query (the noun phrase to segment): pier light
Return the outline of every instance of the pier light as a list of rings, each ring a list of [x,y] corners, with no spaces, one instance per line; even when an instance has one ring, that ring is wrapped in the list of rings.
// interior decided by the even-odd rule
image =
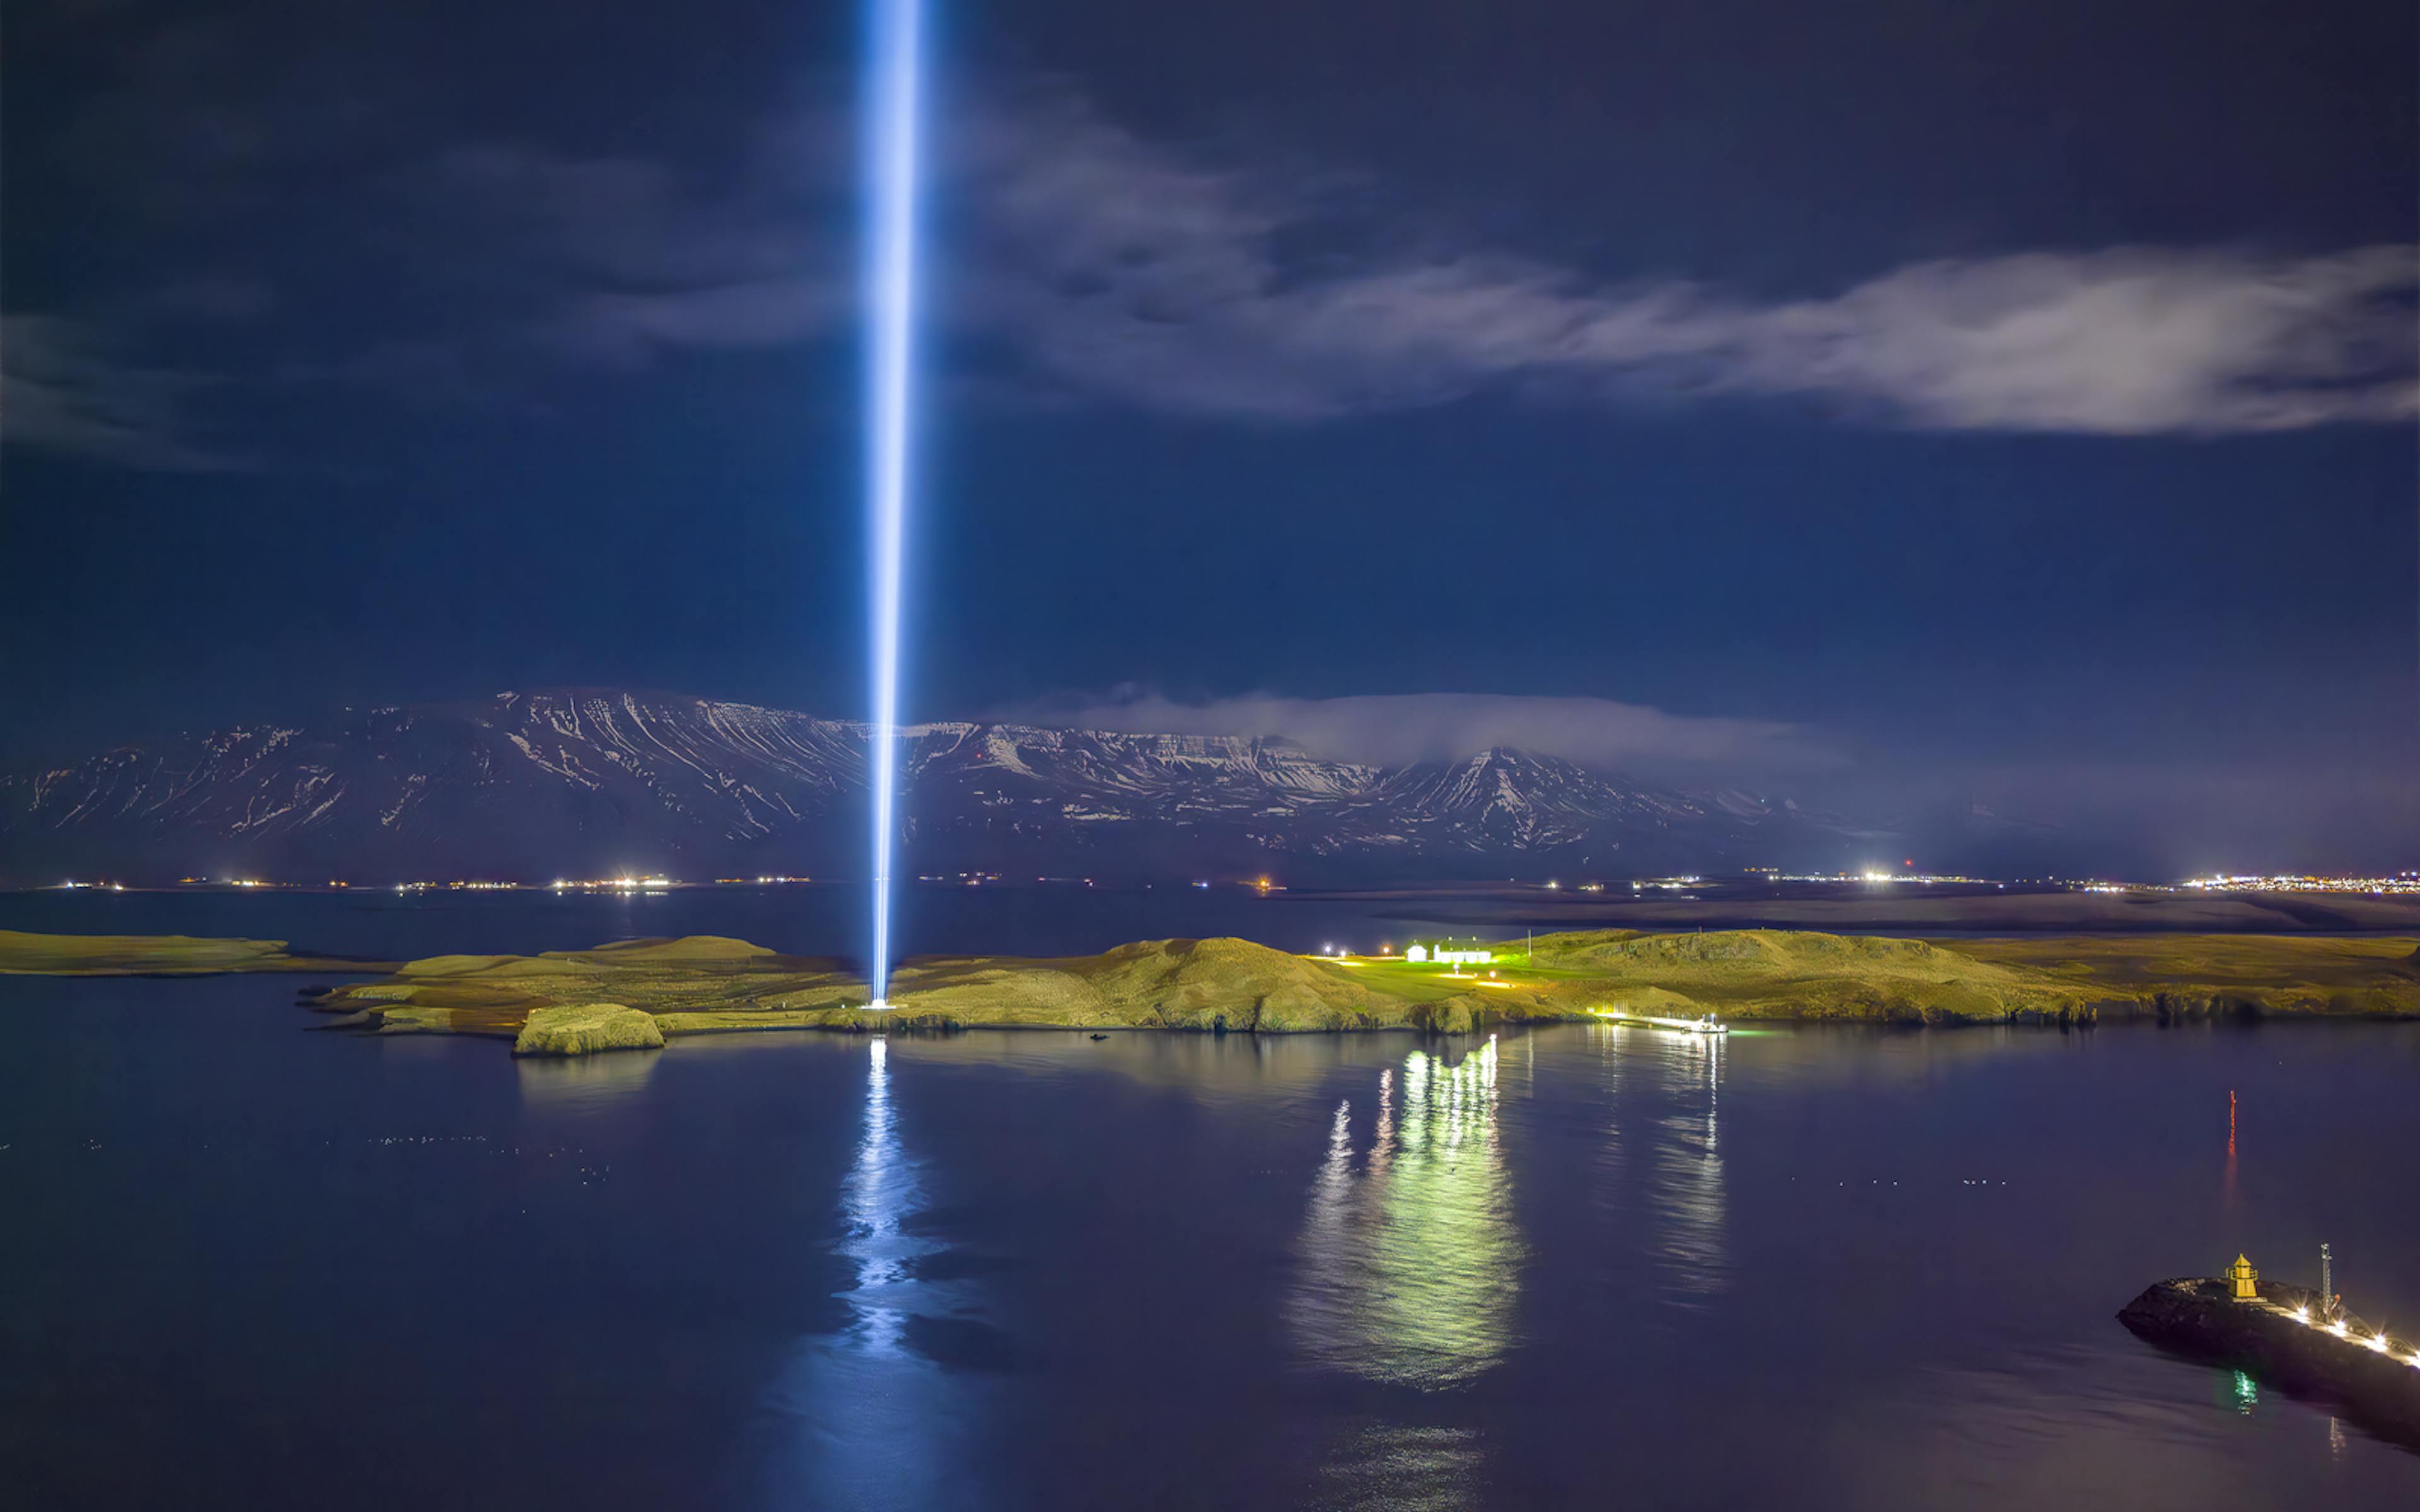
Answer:
[[[2339,1338],[2348,1337],[2348,1325],[2341,1318],[2328,1324],[2328,1331]]]

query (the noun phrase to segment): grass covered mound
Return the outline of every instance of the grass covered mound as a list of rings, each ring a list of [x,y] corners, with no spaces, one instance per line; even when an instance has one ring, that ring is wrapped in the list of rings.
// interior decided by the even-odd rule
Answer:
[[[1955,943],[1960,952],[1979,962],[2036,971],[2097,998],[2161,1018],[2219,1015],[2241,1017],[2420,1017],[2420,954],[2408,937],[2334,937],[2289,935],[2164,934],[1967,940]]]
[[[1121,947],[1098,956],[1043,960],[989,957],[944,958],[919,961],[894,978],[893,1002],[967,1023],[1279,1032],[1435,1026],[1456,1017],[1452,1010],[1376,987],[1332,964],[1232,938],[1143,942]],[[1470,1026],[1467,1011],[1458,1016],[1461,1027]]]
[[[338,987],[318,1001],[325,1010],[356,1014],[351,1024],[388,1032],[432,1031],[517,1036],[533,1011],[551,1007],[604,1001],[659,1017],[659,1029],[675,1033],[721,1028],[847,1027],[866,996],[863,982],[830,961],[785,956],[752,944],[715,936],[628,940],[580,951],[547,952],[535,956],[439,956],[407,963],[385,980]]]
[[[1557,933],[1537,939],[1533,964],[1564,979],[1557,995],[1592,995],[1606,1007],[1649,1013],[1934,1023],[2003,1021],[2012,1016],[2071,1017],[2091,1007],[2089,984],[2062,980],[2030,965],[1980,960],[1958,948],[1926,941],[1780,931],[1750,930],[1663,934],[1619,931]]]
[[[342,961],[289,955],[287,941],[160,935],[70,935],[0,930],[0,974],[74,976],[196,975],[278,971],[389,970],[389,963]]]
[[[620,1004],[601,1002],[544,1008],[531,1012],[515,1041],[513,1052],[516,1056],[576,1056],[606,1051],[663,1048],[665,1041],[657,1021],[652,1015]]]

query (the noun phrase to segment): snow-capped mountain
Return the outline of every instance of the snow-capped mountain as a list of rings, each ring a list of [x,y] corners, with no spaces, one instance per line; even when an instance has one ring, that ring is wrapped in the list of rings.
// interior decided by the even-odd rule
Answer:
[[[242,726],[106,752],[58,769],[0,777],[0,879],[25,883],[101,872],[140,879],[254,874],[286,879],[593,876],[637,869],[690,877],[772,872],[849,875],[862,872],[867,732],[863,724],[743,704],[668,695],[584,690],[500,694],[485,703],[354,710],[304,728]],[[904,732],[903,866],[913,871],[1174,877],[1273,871],[1300,881],[1544,874],[1587,865],[1610,875],[1834,856],[1840,835],[1799,810],[1741,795],[1663,792],[1556,758],[1497,748],[1454,763],[1388,767],[1326,760],[1280,739],[1134,734],[988,723],[912,726]]]

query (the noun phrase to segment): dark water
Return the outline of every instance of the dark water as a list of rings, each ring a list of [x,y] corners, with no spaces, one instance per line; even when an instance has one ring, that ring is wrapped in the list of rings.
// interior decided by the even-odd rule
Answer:
[[[443,953],[512,953],[584,949],[621,938],[704,933],[737,936],[786,953],[856,958],[868,933],[862,887],[811,885],[773,887],[692,887],[656,893],[395,891],[365,888],[342,892],[55,890],[0,892],[0,929],[77,933],[183,933],[290,940],[297,949],[383,959],[404,959]],[[1276,892],[1264,897],[1236,886],[1115,889],[1031,885],[1016,887],[912,886],[902,889],[895,925],[909,953],[1089,954],[1138,939],[1235,935],[1288,950],[1397,949],[1421,929],[1455,922],[1465,908],[1458,899],[1337,899]],[[1515,925],[1466,928],[1493,937],[1519,933]]]
[[[2325,1238],[2363,1314],[2420,1324],[2420,1223],[2410,1156],[2420,1141],[2420,1026],[1741,1033],[1719,1049],[1644,1032],[1572,1026],[1460,1044],[1396,1036],[1281,1038],[981,1033],[937,1039],[724,1038],[563,1066],[515,1062],[498,1042],[305,1034],[287,978],[0,983],[0,1454],[15,1505],[320,1507],[1487,1507],[2146,1508],[2420,1506],[2420,1460],[2307,1407],[2140,1346],[2110,1316],[2146,1281],[2249,1254],[2274,1275],[2306,1280]]]

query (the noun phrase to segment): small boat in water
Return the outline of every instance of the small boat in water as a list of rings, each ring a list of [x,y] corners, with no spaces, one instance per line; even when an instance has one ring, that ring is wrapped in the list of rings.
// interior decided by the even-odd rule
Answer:
[[[1617,1010],[1596,1010],[1598,1015],[1625,1026],[1659,1028],[1674,1032],[1712,1036],[1728,1035],[1730,1026],[1716,1020],[1711,1013],[1695,1020],[1632,1013]]]

